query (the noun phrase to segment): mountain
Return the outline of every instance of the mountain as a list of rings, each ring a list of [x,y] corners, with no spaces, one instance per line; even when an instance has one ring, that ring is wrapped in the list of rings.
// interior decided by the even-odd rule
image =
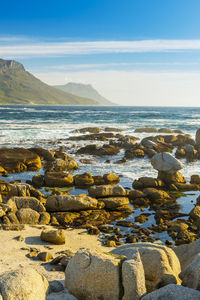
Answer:
[[[0,104],[3,105],[21,104],[28,105],[99,105],[98,101],[77,96],[67,92],[62,91],[46,84],[41,81],[25,70],[24,66],[20,63],[13,60],[6,60],[0,59]]]
[[[64,91],[81,97],[85,97],[91,99],[93,99],[99,102],[101,106],[102,105],[116,105],[102,96],[89,84],[85,85],[87,84],[75,83],[71,82],[64,85],[60,85],[54,86],[57,88]]]

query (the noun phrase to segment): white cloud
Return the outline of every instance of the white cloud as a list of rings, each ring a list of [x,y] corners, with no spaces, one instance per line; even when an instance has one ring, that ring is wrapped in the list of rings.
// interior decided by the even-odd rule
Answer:
[[[99,70],[100,71],[64,72],[54,72],[40,73],[34,74],[38,77],[49,84],[65,84],[70,81],[76,82],[89,83],[93,85],[103,96],[116,103],[123,105],[131,105],[170,106],[199,106],[200,92],[200,72],[155,72],[123,71],[111,71]]]
[[[157,52],[180,51],[189,51],[200,50],[200,40],[143,40],[139,41],[98,41],[76,42],[48,42],[44,43],[36,42],[23,43],[19,44],[5,45],[5,44],[0,46],[0,56],[5,58],[12,57],[18,58],[21,57],[40,57],[47,56],[51,57],[56,56],[60,56],[72,54],[76,55],[79,54],[92,54],[115,53],[120,53]]]

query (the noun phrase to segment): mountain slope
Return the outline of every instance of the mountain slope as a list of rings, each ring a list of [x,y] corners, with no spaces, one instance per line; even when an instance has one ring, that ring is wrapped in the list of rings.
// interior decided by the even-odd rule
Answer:
[[[60,85],[54,86],[57,88],[64,91],[81,97],[85,97],[91,99],[93,99],[99,102],[101,106],[102,105],[113,105],[115,104],[111,102],[99,94],[90,84],[86,85],[87,84],[75,83],[71,82],[64,85]]]
[[[99,105],[98,101],[93,100],[73,95],[67,92],[62,91],[46,84],[41,81],[25,70],[22,64],[12,60],[6,60],[0,59],[0,104],[5,105],[3,104],[12,105],[12,104],[39,105]]]

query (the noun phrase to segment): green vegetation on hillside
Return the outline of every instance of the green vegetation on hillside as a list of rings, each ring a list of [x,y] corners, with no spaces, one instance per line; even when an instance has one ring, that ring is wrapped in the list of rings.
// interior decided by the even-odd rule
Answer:
[[[92,105],[100,105],[97,101],[73,95],[69,93],[59,90],[44,83],[25,70],[22,64],[14,61],[0,59],[0,104],[3,105],[21,104],[28,105]]]

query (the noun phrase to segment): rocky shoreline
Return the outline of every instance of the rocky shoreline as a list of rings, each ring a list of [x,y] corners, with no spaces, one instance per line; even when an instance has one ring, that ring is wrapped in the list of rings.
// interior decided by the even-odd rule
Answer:
[[[188,214],[180,212],[180,206],[177,201],[187,191],[200,191],[200,175],[194,173],[188,183],[180,171],[184,166],[178,159],[184,158],[188,162],[200,160],[200,130],[197,130],[195,140],[188,135],[178,130],[170,130],[166,128],[140,128],[135,131],[139,133],[145,132],[155,134],[141,140],[133,135],[123,135],[122,131],[116,128],[103,128],[92,127],[81,129],[66,141],[73,141],[75,158],[70,155],[63,145],[57,149],[59,141],[47,149],[39,147],[25,148],[0,148],[0,173],[1,177],[0,186],[0,226],[3,231],[20,231],[19,242],[23,237],[23,232],[27,226],[36,226],[40,231],[40,241],[48,244],[59,245],[67,245],[66,231],[70,228],[74,230],[86,230],[89,236],[97,235],[106,249],[101,253],[90,250],[80,250],[76,253],[65,253],[59,258],[53,257],[50,251],[29,250],[30,260],[36,257],[36,260],[57,262],[57,272],[65,272],[65,286],[71,294],[80,299],[139,299],[144,295],[143,299],[166,299],[166,289],[173,290],[177,297],[168,299],[200,299],[200,292],[194,290],[199,290],[197,269],[198,261],[199,230],[200,220],[200,200],[198,196],[195,205]],[[89,172],[79,173],[79,162],[87,164],[92,162],[93,158],[101,159],[105,157],[107,162],[121,151],[125,154],[116,164],[122,164],[130,160],[138,160],[145,157],[149,158],[153,167],[158,173],[156,178],[148,177],[141,177],[133,181],[131,190],[120,184],[120,177],[114,173],[94,175]],[[0,289],[3,299],[17,299],[17,294],[10,296],[8,286],[15,285],[19,277],[35,278],[31,285],[38,286],[38,293],[27,291],[19,299],[44,299],[49,292],[48,299],[76,299],[65,291],[49,290],[49,283],[40,275],[33,275],[37,271],[20,268],[13,274],[4,274],[0,280]],[[30,171],[36,172],[32,179],[25,182],[8,180],[11,174]],[[166,232],[169,239],[165,239],[166,246],[162,245],[159,235]],[[84,190],[84,192],[76,195],[70,194],[72,188]],[[135,209],[140,209],[140,214],[131,219],[128,218]],[[187,262],[183,262],[184,251],[178,249],[187,249],[189,258]],[[143,225],[152,215],[155,221],[144,228]],[[103,253],[111,250],[105,247],[115,248],[110,255]],[[86,143],[77,149],[80,141]],[[190,256],[190,249],[195,249]],[[111,288],[107,285],[112,280]],[[27,298],[26,293],[33,294]],[[189,298],[182,298],[185,294]],[[130,287],[133,281],[135,286]],[[122,230],[128,228],[128,232]],[[100,270],[104,270],[102,275]]]

